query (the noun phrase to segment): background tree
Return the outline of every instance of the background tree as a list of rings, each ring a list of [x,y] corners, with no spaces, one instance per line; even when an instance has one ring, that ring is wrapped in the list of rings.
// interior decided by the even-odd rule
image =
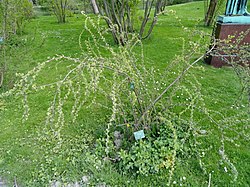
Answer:
[[[54,15],[56,16],[58,23],[65,23],[66,21],[66,17],[68,16],[72,16],[74,11],[79,10],[83,10],[86,2],[86,0],[82,1],[84,0],[41,0],[37,2],[39,3],[38,4],[49,8]],[[90,2],[89,3],[90,5]]]
[[[96,0],[91,0],[91,4],[93,8],[93,10],[95,14],[99,14],[99,11]]]
[[[158,15],[165,6],[165,0],[156,0],[156,3],[154,0],[150,1],[151,0],[147,0],[146,3],[146,5],[144,11],[144,16],[141,25],[140,29],[139,36],[140,39],[144,39],[150,36],[154,27],[157,22],[158,18]],[[148,23],[150,19],[151,10],[152,10],[154,3],[155,2],[155,7],[153,16],[152,21],[151,23],[148,31],[145,31],[145,28]]]
[[[33,14],[33,10],[32,3],[28,0],[2,0],[0,3],[1,31],[0,31],[4,37],[4,39],[8,38],[11,34],[14,34],[21,33],[24,27],[26,22],[32,18]]]
[[[206,26],[210,26],[213,20],[214,20],[216,8],[218,3],[218,0],[210,0],[210,1],[207,12],[206,11],[205,20],[205,24]]]
[[[218,14],[218,13],[222,13],[225,9],[225,6],[224,6],[226,2],[226,0],[209,0],[211,1],[206,0],[205,3],[206,5],[205,10],[206,12],[205,17],[205,21],[204,21],[206,26],[209,26],[213,24],[215,19]]]
[[[137,32],[139,38],[142,39],[149,37],[157,21],[158,14],[161,12],[162,6],[164,6],[164,0],[149,0],[145,1],[145,7],[143,11],[144,13],[142,17],[140,17],[140,24],[139,28],[135,28],[135,20],[138,18],[135,16],[138,9],[138,4],[141,2],[138,0],[100,0],[96,2],[101,15],[105,18],[107,24],[111,30],[115,43],[123,45],[125,44],[129,37],[129,34]],[[148,30],[145,29],[149,22],[150,20],[151,22]],[[153,15],[151,19],[150,18],[152,11],[154,11]]]
[[[13,35],[20,34],[22,33],[25,25],[27,21],[31,19],[33,15],[33,8],[32,3],[28,0],[4,0],[0,1],[0,27],[1,25],[0,31],[0,35],[1,39],[5,41],[9,41],[12,37]],[[0,47],[1,56],[3,56],[3,60],[0,63],[0,87],[3,85],[4,75],[6,71],[7,67],[6,56],[6,45],[8,45],[8,42],[4,42]]]
[[[67,0],[51,0],[50,3],[53,13],[56,15],[58,22],[59,23],[65,23],[66,21],[66,11],[68,7],[69,3],[69,1]]]

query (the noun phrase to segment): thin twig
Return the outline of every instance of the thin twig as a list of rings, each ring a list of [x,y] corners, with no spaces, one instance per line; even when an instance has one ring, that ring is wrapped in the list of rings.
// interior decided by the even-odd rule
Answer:
[[[17,181],[15,176],[14,178],[14,187],[18,187]]]
[[[212,186],[211,185],[211,173],[209,173],[209,178],[208,187]]]

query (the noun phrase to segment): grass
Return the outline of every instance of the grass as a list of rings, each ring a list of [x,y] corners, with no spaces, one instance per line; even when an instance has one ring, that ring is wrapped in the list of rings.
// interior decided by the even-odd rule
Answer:
[[[22,105],[19,98],[13,96],[0,101],[0,175],[6,178],[10,183],[16,178],[24,186],[47,186],[46,181],[55,179],[61,175],[64,181],[72,181],[79,180],[91,171],[92,175],[91,185],[104,182],[112,186],[165,186],[166,182],[163,173],[146,177],[140,176],[136,177],[120,174],[114,166],[109,163],[100,170],[96,169],[98,165],[98,160],[82,153],[84,149],[93,150],[94,139],[101,136],[105,130],[106,112],[97,107],[90,111],[83,111],[76,124],[68,124],[62,131],[62,136],[66,138],[60,151],[55,153],[52,149],[55,142],[47,142],[46,138],[44,122],[46,110],[54,93],[44,91],[38,94],[31,95],[30,104],[34,106],[31,110],[32,115],[27,122],[22,123]],[[11,88],[16,80],[15,72],[25,73],[39,63],[57,54],[62,54],[75,57],[81,57],[84,53],[79,49],[78,39],[83,27],[84,18],[80,15],[69,18],[67,24],[57,24],[54,16],[40,16],[28,23],[24,34],[16,38],[17,46],[13,46],[8,52],[7,58],[9,69],[2,92]],[[203,1],[184,4],[167,7],[176,11],[176,15],[166,14],[160,17],[151,37],[143,42],[145,58],[148,62],[147,66],[152,66],[163,71],[168,63],[172,61],[175,57],[183,52],[183,41],[196,40],[197,36],[190,38],[181,28],[186,27],[190,30],[199,30],[211,34],[212,28],[204,28],[202,23],[203,15]],[[250,182],[250,160],[249,143],[242,137],[237,143],[239,147],[231,147],[231,143],[225,145],[230,153],[230,158],[239,171],[238,181],[232,184],[230,178],[225,172],[223,167],[218,163],[218,146],[215,141],[219,133],[218,129],[205,143],[212,145],[211,155],[206,156],[206,163],[211,165],[210,170],[206,175],[200,169],[197,161],[191,158],[184,163],[178,161],[176,172],[173,179],[178,185],[191,186],[208,186],[208,174],[212,172],[212,186],[248,186]],[[241,87],[238,79],[231,67],[224,67],[220,69],[216,69],[199,61],[197,66],[205,71],[193,70],[202,85],[202,91],[207,107],[212,110],[224,112],[227,117],[240,112],[230,107],[237,101]],[[65,72],[69,64],[53,64],[58,67],[57,72],[47,69],[39,81],[45,83],[60,77],[60,72]],[[238,101],[241,105],[238,110],[246,111],[246,101]],[[82,40],[87,39],[88,34],[84,32]],[[211,128],[209,123],[203,127]],[[75,158],[68,162],[67,158]],[[110,36],[108,40],[112,42]],[[186,177],[185,182],[182,177]],[[45,137],[44,141],[41,137]]]

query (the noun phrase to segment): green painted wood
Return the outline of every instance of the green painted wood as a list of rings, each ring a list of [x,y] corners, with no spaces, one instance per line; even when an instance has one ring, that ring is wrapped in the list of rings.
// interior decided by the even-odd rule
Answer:
[[[246,24],[250,24],[250,16],[219,16],[217,20],[218,22],[223,23],[233,23]]]
[[[247,1],[249,0],[227,0],[226,8],[225,13],[226,16],[241,15],[249,15],[249,13],[247,11]]]

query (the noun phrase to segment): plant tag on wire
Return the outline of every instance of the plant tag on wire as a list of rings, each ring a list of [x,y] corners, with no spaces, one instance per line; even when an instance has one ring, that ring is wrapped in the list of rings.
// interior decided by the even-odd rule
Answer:
[[[134,90],[135,86],[133,82],[131,82],[130,85],[130,89],[133,90]]]
[[[0,43],[1,45],[4,41],[4,38],[0,36]]]
[[[141,140],[139,139],[145,138],[145,135],[143,130],[138,131],[134,132],[134,136],[136,140]]]

